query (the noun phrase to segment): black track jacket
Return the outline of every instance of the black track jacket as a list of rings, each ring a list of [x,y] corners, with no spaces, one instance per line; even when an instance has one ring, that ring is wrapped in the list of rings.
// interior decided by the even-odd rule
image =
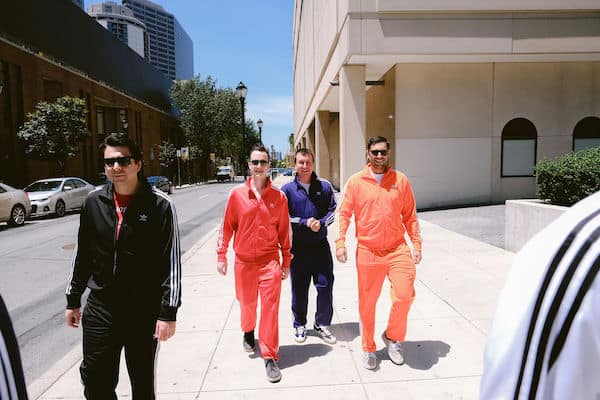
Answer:
[[[95,299],[102,301],[108,308],[116,311],[124,310],[135,315],[155,318],[166,321],[174,321],[181,302],[181,258],[177,218],[174,205],[169,197],[158,190],[154,190],[144,181],[125,212],[118,239],[116,239],[117,216],[113,195],[113,185],[109,182],[102,188],[90,193],[81,212],[78,240],[66,291],[68,309],[79,308],[82,295],[86,287],[90,288]]]

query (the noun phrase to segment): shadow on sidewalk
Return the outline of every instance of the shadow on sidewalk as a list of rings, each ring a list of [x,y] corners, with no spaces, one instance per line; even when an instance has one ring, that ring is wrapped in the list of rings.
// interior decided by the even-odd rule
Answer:
[[[402,342],[402,353],[404,356],[406,365],[414,369],[423,370],[428,370],[438,363],[440,358],[444,358],[450,352],[451,346],[442,341],[432,340],[426,340],[424,341],[408,341]],[[386,348],[377,351],[377,355],[378,359],[382,359],[389,360]]]
[[[346,322],[344,323],[336,324],[332,324],[330,328],[332,332],[336,337],[338,341],[351,342],[360,335],[360,330],[358,322]],[[313,335],[317,336],[316,334]]]
[[[280,369],[283,369],[308,362],[311,358],[324,356],[332,350],[331,345],[321,344],[306,344],[302,345],[288,345],[280,346],[279,351],[280,360],[279,365]]]

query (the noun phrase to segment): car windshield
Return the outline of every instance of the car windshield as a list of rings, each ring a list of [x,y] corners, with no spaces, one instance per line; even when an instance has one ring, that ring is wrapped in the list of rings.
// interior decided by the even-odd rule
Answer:
[[[39,181],[31,184],[24,189],[27,192],[37,192],[54,191],[58,190],[61,184],[61,181]]]
[[[230,170],[229,167],[221,167],[220,169],[219,167],[219,172],[228,173],[229,173]]]

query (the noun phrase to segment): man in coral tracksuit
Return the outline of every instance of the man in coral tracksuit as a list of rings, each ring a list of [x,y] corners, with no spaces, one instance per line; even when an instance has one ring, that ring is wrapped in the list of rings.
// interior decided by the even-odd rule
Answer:
[[[421,259],[421,240],[416,213],[415,199],[409,181],[405,175],[389,167],[390,149],[386,137],[376,136],[369,140],[367,146],[367,156],[369,163],[362,171],[350,177],[343,192],[339,208],[339,235],[336,241],[336,258],[343,263],[347,260],[345,237],[352,214],[354,214],[358,244],[356,252],[359,298],[359,312],[361,323],[362,348],[364,352],[362,362],[366,369],[372,370],[377,367],[376,346],[374,340],[375,310],[385,276],[390,280],[392,306],[389,317],[387,328],[382,337],[387,346],[388,354],[392,362],[399,365],[404,362],[400,344],[405,338],[408,313],[415,294],[414,290],[415,266]],[[413,254],[403,238],[407,231],[413,245]]]
[[[236,187],[230,192],[218,239],[217,250],[218,257],[217,268],[220,274],[225,275],[227,271],[227,263],[226,254],[230,239],[234,232],[235,270],[235,280],[236,296],[241,306],[241,327],[244,332],[243,347],[248,352],[254,352],[255,347],[254,331],[256,322],[257,295],[261,295],[261,316],[259,328],[259,344],[265,363],[267,378],[270,382],[277,382],[282,378],[278,365],[278,318],[281,287],[281,281],[288,276],[291,259],[290,246],[290,223],[286,196],[281,191],[271,185],[269,177],[269,152],[262,146],[255,146],[250,153],[249,167],[252,174],[245,183]]]

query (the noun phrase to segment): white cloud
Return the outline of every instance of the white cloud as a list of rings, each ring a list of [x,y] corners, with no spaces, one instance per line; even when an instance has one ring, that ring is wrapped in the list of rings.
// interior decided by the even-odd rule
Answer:
[[[289,126],[289,131],[292,132],[293,118],[293,96],[271,96],[267,95],[248,100],[247,107],[247,118],[257,121],[259,118],[263,120],[266,126],[267,124],[280,127]]]
[[[274,145],[276,149],[285,153],[289,149],[288,138],[289,134],[293,131],[293,96],[283,96],[266,95],[246,100],[247,109],[246,118],[252,119],[255,123],[260,118],[264,121],[263,134],[263,141],[267,146]]]

